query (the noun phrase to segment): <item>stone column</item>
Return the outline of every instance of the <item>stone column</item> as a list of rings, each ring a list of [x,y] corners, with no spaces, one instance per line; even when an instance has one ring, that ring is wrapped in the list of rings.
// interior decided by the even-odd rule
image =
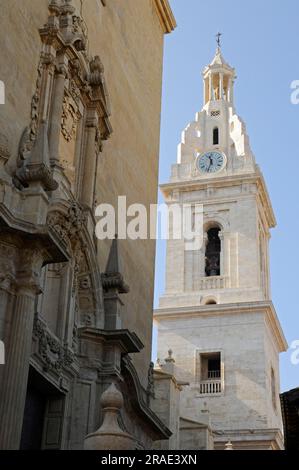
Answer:
[[[10,285],[11,283],[9,278],[5,277],[4,279],[0,281],[0,340],[4,341],[5,337],[5,324],[7,319],[6,318],[7,306],[9,298],[9,293]]]
[[[1,391],[0,408],[1,423],[0,430],[0,449],[6,450],[19,449],[22,427],[25,403],[26,397],[30,355],[31,351],[34,314],[35,296],[40,293],[39,280],[39,275],[42,264],[41,252],[25,249],[20,254],[20,259],[19,268],[16,284],[16,296],[15,303],[11,320],[9,342],[7,346],[7,358],[3,375],[3,386]]]
[[[233,87],[234,83],[232,78],[229,78],[228,90],[229,95],[229,99],[228,99],[231,104],[233,104]]]
[[[220,274],[226,277],[226,282],[225,287],[227,288],[231,287],[231,283],[230,262],[230,233],[228,232],[223,231],[220,235],[222,239],[221,244],[221,249],[223,252],[222,258],[223,262],[223,272]]]
[[[212,85],[212,74],[210,74],[209,77],[209,100],[210,102],[213,98]]]
[[[96,110],[89,110],[89,114],[86,125],[86,147],[84,165],[84,173],[82,187],[82,202],[92,209],[93,206],[94,188],[96,173],[96,160],[97,162],[96,147],[97,123]]]
[[[50,131],[49,136],[50,158],[51,163],[59,163],[59,142],[61,130],[61,120],[65,87],[65,82],[67,71],[65,65],[61,65],[58,69],[55,76],[54,85],[54,89],[52,105],[52,110],[50,118]]]
[[[206,277],[205,266],[206,268],[206,250],[208,242],[208,235],[206,231],[204,234],[203,240],[203,244],[201,252],[202,252],[202,261],[200,271],[200,277]]]
[[[8,303],[13,290],[13,284],[15,277],[16,264],[18,253],[16,248],[12,244],[12,237],[10,237],[10,242],[1,240],[0,245],[0,340],[5,341],[5,335],[7,334],[6,327],[9,321],[7,307],[8,309]],[[1,382],[0,387],[1,389]]]
[[[223,85],[223,73],[220,73],[219,76],[219,98],[222,99],[223,99],[224,92],[223,87],[224,83]]]
[[[224,240],[224,234],[221,230],[218,235],[221,243],[220,260],[220,274],[221,276],[225,276],[225,254],[224,252],[225,250],[224,245],[225,247]]]

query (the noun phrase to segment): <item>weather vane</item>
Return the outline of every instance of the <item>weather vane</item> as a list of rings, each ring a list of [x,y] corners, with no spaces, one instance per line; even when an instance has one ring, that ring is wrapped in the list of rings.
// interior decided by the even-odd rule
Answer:
[[[221,39],[222,33],[218,32],[216,35],[216,41],[219,48],[221,47]]]

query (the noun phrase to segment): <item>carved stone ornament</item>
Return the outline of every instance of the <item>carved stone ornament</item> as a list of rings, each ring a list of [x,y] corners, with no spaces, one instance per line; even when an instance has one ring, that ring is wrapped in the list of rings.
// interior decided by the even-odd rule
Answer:
[[[154,373],[154,363],[152,362],[150,362],[148,373],[148,379],[147,392],[148,396],[155,398],[155,392]]]
[[[80,115],[71,99],[65,95],[63,103],[63,109],[61,127],[62,133],[66,141],[69,142],[75,137],[76,133],[77,125],[80,119]]]
[[[112,131],[111,125],[109,120],[110,112],[109,100],[104,78],[104,69],[99,56],[90,57],[87,50],[88,42],[87,27],[82,17],[76,14],[76,9],[70,0],[52,0],[49,4],[49,16],[46,24],[39,31],[42,42],[42,49],[38,67],[35,90],[31,101],[30,122],[23,134],[20,142],[17,163],[13,176],[13,183],[20,191],[29,186],[41,185],[45,191],[54,191],[58,186],[52,175],[50,164],[57,160],[58,137],[53,130],[55,123],[61,121],[61,129],[63,137],[69,142],[76,138],[77,125],[82,113],[82,106],[86,108],[90,106],[95,109],[98,117],[95,145],[95,153],[102,150],[102,140],[107,139]],[[57,91],[56,78],[60,75],[60,85],[65,91],[64,96]]]
[[[16,274],[16,270],[17,250],[15,247],[5,244],[0,243],[0,288],[4,290],[9,290],[12,284],[15,280]]]
[[[73,247],[75,251],[80,250],[81,244],[79,247],[78,243],[80,242],[80,233],[84,226],[86,222],[86,216],[83,210],[79,204],[74,201],[70,206],[66,215],[61,212],[55,211],[49,213],[47,220],[47,225],[57,234],[60,239],[65,245],[69,245]]]
[[[88,290],[88,300],[89,304],[87,309],[81,314],[84,315],[84,321],[80,320],[86,325],[91,325],[93,314],[95,307],[95,300],[93,296],[92,281],[89,273],[89,268],[86,259],[86,245],[83,232],[86,222],[86,215],[79,203],[74,202],[70,205],[66,214],[59,211],[54,211],[49,213],[47,219],[47,224],[51,230],[55,232],[61,243],[72,253],[73,271],[73,278],[72,293],[74,296],[78,294],[80,299],[84,293],[85,297]]]
[[[19,153],[18,166],[13,179],[16,186],[20,189],[26,188],[32,183],[40,182],[43,187],[46,191],[52,191],[58,188],[57,182],[53,179],[51,171],[49,167],[49,149],[46,123],[42,123],[38,130],[38,134],[37,138],[33,132],[32,127],[25,129],[20,142],[19,149]]]
[[[73,352],[65,346],[62,345],[50,332],[45,324],[36,315],[34,323],[33,334],[38,340],[38,351],[41,358],[43,362],[45,371],[55,371],[60,373],[63,367],[69,367],[74,361],[75,356]]]
[[[3,133],[0,133],[0,159],[2,159],[6,161],[9,159],[11,152],[11,151],[8,139],[7,138]]]

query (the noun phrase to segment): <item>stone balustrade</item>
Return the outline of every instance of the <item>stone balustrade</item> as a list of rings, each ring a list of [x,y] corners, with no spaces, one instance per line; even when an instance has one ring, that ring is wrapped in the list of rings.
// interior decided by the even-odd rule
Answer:
[[[225,276],[211,276],[209,277],[203,277],[198,280],[198,288],[197,286],[195,287],[199,290],[218,289],[224,289],[228,287],[228,278]]]
[[[201,381],[200,384],[200,394],[203,395],[213,395],[221,393],[222,389],[221,379],[217,380],[213,379],[215,380],[209,380]]]

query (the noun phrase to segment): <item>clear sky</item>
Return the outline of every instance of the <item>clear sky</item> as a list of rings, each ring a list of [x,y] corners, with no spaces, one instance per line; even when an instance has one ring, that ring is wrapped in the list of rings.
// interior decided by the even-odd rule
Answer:
[[[246,123],[252,149],[265,177],[278,225],[272,232],[270,248],[271,260],[272,298],[289,344],[299,338],[299,299],[299,251],[296,246],[299,235],[298,207],[299,189],[299,147],[298,143],[299,105],[291,104],[290,98],[291,92],[290,85],[293,80],[299,80],[298,29],[298,0],[170,0],[178,25],[177,29],[165,38],[160,165],[160,183],[168,181],[171,164],[176,162],[176,149],[180,139],[181,132],[202,107],[202,84],[201,71],[213,58],[216,46],[215,35],[218,31],[222,32],[222,50],[225,60],[236,69],[235,99],[236,111]],[[281,390],[285,390],[299,386],[299,367],[291,364],[291,350],[281,355]],[[165,258],[165,242],[157,241],[155,306],[164,288]]]

